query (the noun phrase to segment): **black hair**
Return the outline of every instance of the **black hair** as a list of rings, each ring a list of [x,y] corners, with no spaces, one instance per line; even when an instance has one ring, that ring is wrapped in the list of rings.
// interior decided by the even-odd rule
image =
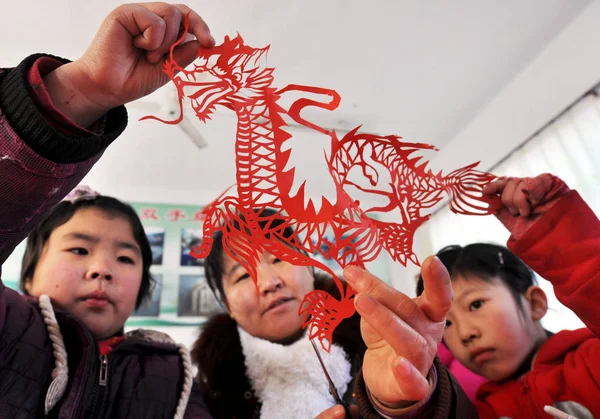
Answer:
[[[136,310],[151,297],[155,281],[150,272],[150,267],[152,263],[152,254],[150,245],[140,220],[134,209],[130,206],[114,198],[106,196],[99,196],[92,199],[81,199],[73,201],[63,201],[54,206],[46,218],[35,227],[28,235],[25,253],[23,257],[20,281],[20,288],[27,295],[26,284],[31,281],[45,245],[55,229],[69,221],[78,210],[85,208],[97,209],[111,216],[122,217],[128,221],[132,228],[133,236],[141,251],[143,268],[142,279],[136,302]]]
[[[222,231],[218,230],[213,234],[213,241],[210,253],[204,261],[205,275],[207,283],[215,296],[220,303],[224,304],[226,300],[223,288],[224,253],[224,249],[222,241],[223,235]],[[266,207],[266,209],[254,210],[258,218],[258,223],[262,229],[268,225],[270,230],[281,228],[280,233],[283,238],[287,239],[294,236],[294,230],[288,223],[285,217],[275,210]],[[241,226],[237,222],[233,224],[233,229],[239,230]],[[243,221],[243,216],[239,216]]]
[[[533,271],[519,258],[506,247],[487,243],[474,243],[466,246],[452,245],[444,247],[436,255],[448,270],[452,280],[472,275],[489,282],[498,279],[509,289],[519,308],[523,311],[521,296],[533,285],[537,283]],[[417,284],[417,295],[421,295],[424,289],[422,276],[419,276]]]

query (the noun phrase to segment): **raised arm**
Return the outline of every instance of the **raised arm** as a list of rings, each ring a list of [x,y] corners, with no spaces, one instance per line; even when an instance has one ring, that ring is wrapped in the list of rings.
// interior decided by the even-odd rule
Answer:
[[[151,93],[169,80],[162,70],[163,62],[162,58],[176,40],[183,18],[189,15],[190,31],[196,38],[175,48],[174,53],[178,61],[185,66],[193,61],[200,45],[210,48],[215,44],[207,26],[199,15],[186,6],[163,3],[125,4],[115,9],[106,17],[86,53],[74,62],[43,55],[35,55],[25,59],[16,69],[0,71],[0,203],[0,264],[4,261],[16,244],[20,242],[35,223],[82,179],[106,148],[124,129],[127,121],[126,112],[122,105]]]
[[[507,244],[510,249],[539,274],[553,284],[556,295],[560,302],[574,311],[596,336],[600,336],[600,309],[598,305],[600,298],[600,222],[595,214],[575,190],[570,190],[562,180],[550,174],[544,174],[534,178],[506,178],[497,180],[486,187],[485,194],[499,196],[505,206],[497,213],[497,217],[511,232],[511,236]]]

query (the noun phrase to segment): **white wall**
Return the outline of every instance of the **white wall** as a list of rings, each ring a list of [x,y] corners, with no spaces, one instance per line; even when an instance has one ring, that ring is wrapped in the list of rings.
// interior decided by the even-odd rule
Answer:
[[[594,1],[568,25],[492,100],[479,113],[431,162],[432,169],[449,171],[480,159],[482,170],[488,170],[505,157],[584,94],[600,82],[600,54],[597,49],[600,44],[600,1]],[[419,271],[418,267],[410,266],[405,269],[400,264],[392,264],[390,269],[395,287],[410,295],[414,295],[414,277]],[[432,249],[428,239],[430,232],[426,223],[417,234],[416,252],[421,260],[440,249]]]
[[[569,24],[494,98],[479,113],[442,151],[437,158],[432,161],[432,166],[445,170],[480,160],[482,169],[489,169],[586,92],[594,87],[600,80],[600,55],[597,48],[600,43],[600,2],[594,1],[585,10]]]

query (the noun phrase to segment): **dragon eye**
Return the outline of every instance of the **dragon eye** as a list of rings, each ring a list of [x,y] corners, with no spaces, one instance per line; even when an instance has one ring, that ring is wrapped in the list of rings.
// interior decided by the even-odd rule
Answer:
[[[217,66],[213,67],[212,71],[215,75],[220,76],[227,74],[225,73],[227,72],[223,69]]]

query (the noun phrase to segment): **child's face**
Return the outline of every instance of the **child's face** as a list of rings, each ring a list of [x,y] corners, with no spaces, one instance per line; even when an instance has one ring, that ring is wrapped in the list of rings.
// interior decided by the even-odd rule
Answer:
[[[454,299],[447,317],[447,324],[443,339],[456,359],[472,371],[492,381],[498,381],[508,378],[515,373],[533,349],[536,343],[534,338],[536,327],[532,319],[530,307],[523,298],[524,314],[522,313],[510,291],[499,279],[492,282],[486,282],[474,276],[452,280]]]
[[[143,268],[140,248],[134,238],[131,226],[125,218],[112,216],[98,209],[87,208],[78,210],[69,221],[58,227],[53,231],[43,249],[32,279],[26,286],[29,293],[34,296],[46,294],[62,309],[74,315],[86,325],[97,339],[109,337],[121,329],[134,309],[141,282]]]
[[[279,341],[287,339],[300,331],[302,327],[303,318],[298,315],[299,308],[306,294],[314,289],[314,278],[309,268],[305,266],[296,266],[282,261],[267,253],[262,254],[257,268],[258,276],[258,294],[254,284],[245,270],[233,259],[224,253],[224,263],[223,288],[226,298],[228,310],[237,323],[247,332],[256,337],[271,341]]]

